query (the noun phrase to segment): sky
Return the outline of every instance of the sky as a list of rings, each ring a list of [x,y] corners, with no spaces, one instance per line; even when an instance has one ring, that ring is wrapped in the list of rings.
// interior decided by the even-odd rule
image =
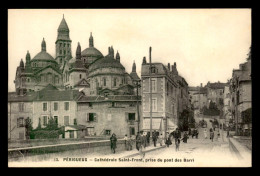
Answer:
[[[8,11],[8,91],[15,91],[15,85],[13,81],[15,80],[16,69],[22,58],[24,61],[28,49],[32,58],[41,51],[41,43],[43,38],[45,39],[47,52],[55,58],[55,42],[57,38],[57,30],[64,13],[64,16],[70,30],[70,37],[72,41],[72,57],[75,57],[77,43],[80,42],[82,51],[89,46],[89,37],[91,31],[94,38],[94,47],[98,49],[104,55],[108,55],[108,46],[113,46],[114,50],[119,52],[121,57],[120,61],[128,73],[131,73],[133,63],[135,60],[137,73],[141,77],[141,66],[144,55],[149,63],[149,47],[152,46],[152,62],[160,62],[166,65],[169,63],[172,65],[176,62],[179,74],[185,78],[189,86],[199,86],[201,82],[204,86],[208,81],[213,82],[225,82],[232,77],[232,69],[238,69],[240,63],[245,62],[251,45],[251,9],[10,9]]]

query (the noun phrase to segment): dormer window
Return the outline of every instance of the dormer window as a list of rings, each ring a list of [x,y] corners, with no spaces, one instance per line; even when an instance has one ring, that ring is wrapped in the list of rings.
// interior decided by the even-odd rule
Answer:
[[[157,73],[157,70],[155,66],[153,64],[151,67],[151,73]]]

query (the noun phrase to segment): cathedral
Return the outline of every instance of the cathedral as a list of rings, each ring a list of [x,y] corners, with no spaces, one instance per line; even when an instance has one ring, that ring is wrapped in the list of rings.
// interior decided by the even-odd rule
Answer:
[[[51,56],[47,51],[47,45],[44,37],[41,43],[41,51],[31,59],[29,51],[27,51],[25,62],[21,59],[20,64],[16,69],[15,86],[17,94],[21,95],[26,94],[26,92],[40,91],[41,90],[49,85],[53,86],[60,90],[83,90],[86,95],[134,95],[136,90],[135,81],[140,80],[136,72],[136,66],[133,62],[132,71],[130,74],[125,71],[125,67],[120,62],[120,55],[117,50],[116,55],[112,46],[108,48],[108,53],[105,57],[98,49],[94,47],[94,39],[91,32],[90,34],[89,43],[89,47],[82,51],[79,42],[76,51],[76,58],[73,58],[71,52],[71,45],[72,41],[70,38],[70,31],[64,16],[58,28],[58,32],[57,39],[55,43],[56,51],[55,57]]]

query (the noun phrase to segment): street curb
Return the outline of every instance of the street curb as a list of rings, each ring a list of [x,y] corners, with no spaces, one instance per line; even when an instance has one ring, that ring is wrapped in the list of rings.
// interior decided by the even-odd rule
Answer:
[[[251,158],[251,151],[242,145],[234,139],[233,138],[229,138],[229,147],[232,153],[234,153],[237,157],[239,159],[246,159]]]
[[[166,145],[164,145],[162,146],[148,150],[145,151],[145,153],[146,153],[157,150],[161,149],[166,147]],[[133,157],[141,154],[138,152],[137,153],[125,156],[125,158],[128,158]]]

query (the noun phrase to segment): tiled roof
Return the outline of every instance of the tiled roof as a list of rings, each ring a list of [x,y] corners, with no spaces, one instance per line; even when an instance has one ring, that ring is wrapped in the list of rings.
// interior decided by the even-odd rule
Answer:
[[[209,88],[214,89],[224,89],[224,87],[228,84],[226,83],[209,83],[208,86]]]
[[[77,90],[47,90],[43,90],[38,92],[37,93],[37,97],[35,101],[69,101],[76,100],[82,93]]]
[[[123,65],[112,57],[108,56],[104,57],[106,58],[102,58],[97,60],[92,64],[91,64],[89,68],[89,72],[91,72],[97,69],[104,68],[108,68],[110,67],[115,68],[119,68],[124,70],[125,69]]]
[[[17,93],[15,92],[8,92],[8,102],[29,102],[33,101],[36,97],[37,96],[36,92],[29,92],[25,95],[17,95]]]

